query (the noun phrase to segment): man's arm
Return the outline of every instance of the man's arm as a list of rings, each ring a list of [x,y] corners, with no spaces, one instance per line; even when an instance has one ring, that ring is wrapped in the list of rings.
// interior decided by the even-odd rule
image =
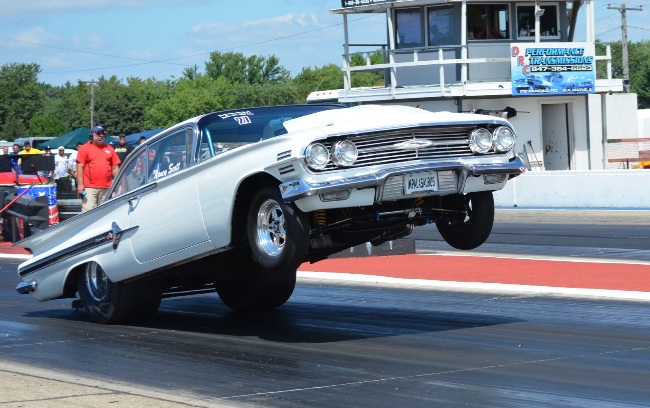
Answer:
[[[116,166],[112,166],[111,170],[112,178],[115,179],[119,171],[119,166],[115,165]]]
[[[77,190],[78,194],[81,194],[85,188],[84,183],[84,169],[85,165],[81,163],[77,162]]]

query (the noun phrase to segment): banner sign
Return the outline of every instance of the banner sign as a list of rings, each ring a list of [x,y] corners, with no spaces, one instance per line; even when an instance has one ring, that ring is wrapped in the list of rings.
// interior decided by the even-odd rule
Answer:
[[[350,7],[364,6],[383,3],[393,2],[396,0],[341,0],[342,6],[343,8]]]
[[[593,44],[585,43],[565,43],[546,42],[542,43],[511,43],[511,67],[512,95],[516,96],[565,95],[586,94],[595,93],[595,48]]]

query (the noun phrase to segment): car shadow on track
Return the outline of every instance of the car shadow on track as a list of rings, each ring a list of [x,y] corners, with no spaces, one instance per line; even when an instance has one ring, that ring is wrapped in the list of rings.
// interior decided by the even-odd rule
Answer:
[[[334,292],[319,292],[320,298],[310,291],[304,291],[293,297],[283,306],[273,310],[252,312],[233,312],[221,302],[216,294],[207,294],[165,299],[156,315],[149,321],[120,326],[239,337],[256,337],[269,341],[287,343],[324,343],[456,330],[521,322],[518,318],[482,313],[471,313],[472,305],[465,308],[468,312],[450,311],[448,305],[437,310],[435,301],[420,300],[416,307],[412,300],[393,305],[383,302],[384,292],[374,293],[375,298],[362,300],[350,298],[332,299]],[[76,311],[59,309],[38,311],[27,313],[27,317],[44,317],[78,321],[88,320],[88,324],[92,324],[83,310]],[[396,297],[400,298],[409,295],[405,293]]]

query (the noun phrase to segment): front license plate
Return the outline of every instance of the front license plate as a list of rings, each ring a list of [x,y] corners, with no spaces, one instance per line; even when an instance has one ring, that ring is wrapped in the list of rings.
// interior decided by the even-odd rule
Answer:
[[[407,195],[419,192],[430,191],[439,191],[438,176],[437,172],[425,172],[421,173],[406,174],[404,177],[404,190],[406,195]]]

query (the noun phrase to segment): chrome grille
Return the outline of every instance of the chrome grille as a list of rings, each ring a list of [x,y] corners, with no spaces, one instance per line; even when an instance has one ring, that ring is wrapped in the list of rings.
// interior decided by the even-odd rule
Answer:
[[[463,156],[469,156],[473,154],[469,147],[469,132],[477,126],[469,125],[467,126],[458,126],[432,127],[366,134],[344,138],[354,142],[358,150],[358,159],[352,168],[362,167],[383,164],[399,163],[417,160],[455,158]],[[415,149],[401,149],[396,146],[402,143],[416,140],[425,140],[432,143],[429,147]],[[323,143],[331,151],[336,140],[329,140]],[[323,171],[335,170],[336,166],[331,162]]]

